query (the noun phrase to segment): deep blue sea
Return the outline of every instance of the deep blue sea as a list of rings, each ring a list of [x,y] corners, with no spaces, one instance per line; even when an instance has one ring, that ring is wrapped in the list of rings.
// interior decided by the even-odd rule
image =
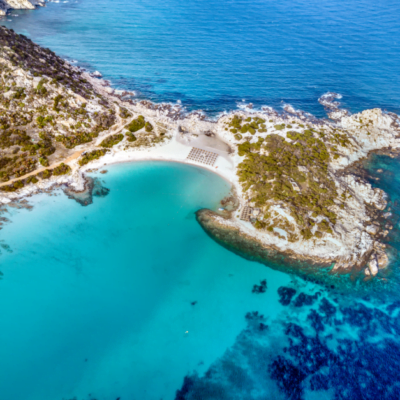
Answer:
[[[322,116],[323,110],[316,100],[326,91],[342,93],[344,105],[354,112],[368,108],[379,107],[396,112],[400,112],[400,3],[396,0],[375,1],[367,0],[336,1],[326,0],[185,0],[59,0],[43,9],[13,12],[3,23],[20,33],[24,33],[40,44],[93,70],[98,70],[117,87],[139,91],[143,97],[158,101],[180,101],[190,109],[202,109],[212,113],[233,109],[243,100],[258,105],[270,105],[279,109],[283,103],[290,103],[296,108]]]
[[[109,166],[108,173],[91,175],[110,192],[93,198],[93,203],[84,207],[66,196],[61,190],[28,198],[31,207],[7,207],[0,216],[6,220],[0,234],[0,400],[261,400],[400,399],[400,260],[398,254],[400,247],[400,160],[375,155],[366,165],[367,179],[387,192],[394,226],[386,240],[392,263],[372,281],[363,281],[358,275],[331,275],[328,270],[310,269],[309,277],[300,276],[286,260],[260,263],[227,248],[206,234],[197,221],[195,212],[203,208],[218,209],[220,200],[229,193],[229,185],[216,175],[192,166],[154,162]],[[0,22],[86,68],[99,71],[117,88],[137,91],[139,97],[155,101],[180,102],[190,110],[203,109],[213,115],[236,108],[243,101],[280,108],[286,103],[320,117],[325,115],[317,99],[329,90],[343,94],[343,105],[353,113],[373,106],[400,113],[400,3],[394,0],[380,1],[265,1],[214,0],[206,1],[87,0],[51,2],[36,11],[14,11]],[[264,289],[264,293],[254,293],[254,287]]]

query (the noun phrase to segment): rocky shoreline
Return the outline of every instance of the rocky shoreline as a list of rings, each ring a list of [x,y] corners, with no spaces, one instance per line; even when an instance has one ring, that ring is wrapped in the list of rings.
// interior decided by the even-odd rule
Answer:
[[[11,10],[33,10],[38,7],[44,7],[45,5],[45,1],[43,0],[0,0],[0,16],[4,16]]]
[[[90,204],[94,184],[87,181],[85,173],[115,163],[154,160],[186,163],[213,171],[232,184],[238,205],[231,210],[229,220],[213,214],[206,214],[209,221],[214,220],[216,227],[238,232],[247,239],[251,238],[263,248],[324,265],[335,263],[334,271],[363,270],[366,277],[372,277],[389,264],[382,239],[386,232],[378,220],[388,215],[386,193],[374,187],[351,169],[375,151],[389,151],[394,156],[400,148],[400,124],[396,115],[375,109],[352,115],[340,109],[337,94],[328,93],[320,99],[332,120],[320,120],[287,105],[281,114],[266,105],[257,111],[251,104],[211,120],[201,111],[188,113],[181,104],[154,104],[146,100],[136,101],[133,93],[112,89],[99,73],[89,73],[66,62],[47,49],[42,49],[24,37],[2,27],[3,42],[14,44],[15,51],[5,44],[1,55],[3,84],[0,88],[0,100],[9,119],[3,119],[3,165],[0,201],[4,204],[54,187],[64,187],[67,193],[82,204]],[[188,157],[194,147],[204,154],[213,154],[215,162],[210,163]],[[21,108],[29,118],[25,121],[20,113]],[[13,127],[17,119],[25,124]],[[99,188],[99,195],[107,194]],[[7,167],[14,162],[16,167]]]

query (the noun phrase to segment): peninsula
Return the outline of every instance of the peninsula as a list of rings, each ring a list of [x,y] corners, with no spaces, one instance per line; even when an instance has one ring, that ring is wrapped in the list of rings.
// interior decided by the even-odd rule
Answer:
[[[233,212],[212,213],[215,224],[234,230],[268,247],[306,259],[335,264],[335,269],[362,268],[367,276],[374,276],[389,263],[382,240],[391,224],[381,222],[388,213],[385,193],[350,172],[350,167],[373,151],[386,149],[394,152],[400,148],[400,130],[396,114],[384,113],[379,109],[366,110],[359,114],[348,115],[339,108],[332,93],[319,100],[327,109],[330,120],[318,120],[289,108],[282,115],[267,107],[260,110],[249,108],[222,115],[217,121],[209,120],[200,112],[187,113],[180,105],[156,104],[146,101],[135,101],[130,93],[114,90],[98,76],[71,65],[48,49],[40,47],[27,38],[0,26],[0,201],[5,204],[44,189],[63,186],[80,192],[85,189],[86,172],[113,163],[140,160],[165,160],[193,164],[213,171],[232,183],[238,205]]]

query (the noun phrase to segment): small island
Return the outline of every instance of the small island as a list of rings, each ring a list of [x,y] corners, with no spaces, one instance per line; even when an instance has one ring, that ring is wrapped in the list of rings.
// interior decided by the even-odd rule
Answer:
[[[29,39],[4,27],[0,27],[0,192],[0,201],[5,204],[41,191],[59,187],[78,192],[85,190],[87,172],[113,163],[143,160],[163,160],[193,164],[213,171],[232,183],[236,206],[230,212],[222,208],[219,213],[208,212],[215,226],[234,230],[266,247],[304,259],[324,263],[335,263],[334,270],[362,269],[367,277],[375,276],[389,262],[382,239],[389,233],[381,221],[388,216],[386,194],[352,172],[352,167],[371,152],[386,150],[392,157],[400,146],[400,130],[396,115],[374,109],[351,115],[340,109],[331,93],[319,100],[328,110],[329,120],[319,120],[290,108],[280,114],[268,107],[256,111],[250,107],[221,116],[213,121],[200,112],[187,113],[179,104],[155,104],[148,101],[136,101],[131,93],[112,89],[99,73],[90,73],[70,64],[49,50],[38,46]]]

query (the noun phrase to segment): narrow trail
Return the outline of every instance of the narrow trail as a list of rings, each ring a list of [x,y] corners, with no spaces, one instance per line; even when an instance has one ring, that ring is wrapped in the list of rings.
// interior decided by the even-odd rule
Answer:
[[[85,150],[79,150],[64,160],[58,162],[50,165],[47,167],[43,167],[35,170],[29,173],[24,175],[17,178],[14,178],[6,182],[0,183],[0,187],[7,186],[14,183],[15,182],[33,175],[35,175],[47,169],[52,169],[58,166],[62,163],[66,164],[78,158]]]
[[[67,164],[80,157],[82,153],[83,153],[89,149],[84,149],[77,151],[70,156],[63,160],[52,164],[47,167],[42,167],[24,175],[10,180],[6,182],[0,183],[0,187],[7,186],[17,181],[28,178],[30,176],[35,175],[47,169],[52,169],[58,166],[62,163]],[[124,122],[117,113],[118,123],[109,130],[109,134],[101,138],[102,141],[109,136],[115,134],[120,133],[124,128],[128,122]]]

